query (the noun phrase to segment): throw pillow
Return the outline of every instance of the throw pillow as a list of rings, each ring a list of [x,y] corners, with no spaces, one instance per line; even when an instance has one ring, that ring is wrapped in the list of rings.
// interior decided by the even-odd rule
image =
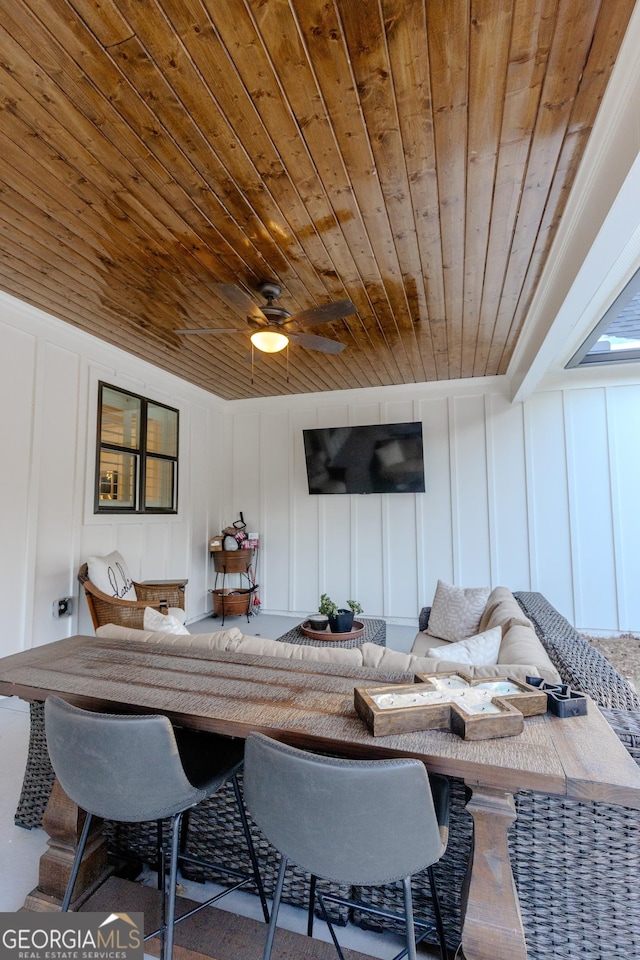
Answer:
[[[458,641],[476,633],[490,592],[488,588],[461,588],[438,580],[437,586],[430,614],[426,634],[449,641]]]
[[[167,607],[167,614],[174,617],[182,624],[184,624],[186,619],[186,610],[182,608],[178,607]]]
[[[104,593],[121,600],[136,601],[137,597],[134,585],[123,557],[118,551],[114,551],[106,556],[93,556],[88,558],[88,576],[91,583]]]
[[[189,634],[188,629],[174,616],[170,615],[166,615],[155,609],[150,607],[145,607],[144,611],[143,628],[146,630],[174,634],[184,635]]]
[[[427,652],[427,656],[436,659],[479,666],[492,665],[497,663],[502,637],[502,631],[500,627],[496,627],[483,633],[472,636],[459,641],[431,648]]]

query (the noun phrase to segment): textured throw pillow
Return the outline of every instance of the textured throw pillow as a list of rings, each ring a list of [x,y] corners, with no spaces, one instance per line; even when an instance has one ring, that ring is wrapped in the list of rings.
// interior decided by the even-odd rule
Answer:
[[[183,635],[189,634],[188,629],[174,616],[170,615],[166,615],[155,609],[150,607],[145,607],[143,625],[144,630]]]
[[[427,652],[427,656],[435,659],[467,664],[477,666],[492,665],[497,663],[502,637],[502,631],[500,627],[496,627],[483,633],[472,636],[459,641],[431,648]]]
[[[481,618],[490,592],[489,588],[461,588],[438,580],[437,586],[430,614],[426,634],[449,641],[455,641],[469,637],[478,631]]]
[[[184,624],[186,619],[186,610],[182,608],[176,607],[167,607],[167,614],[175,618],[182,624]]]
[[[91,583],[104,593],[122,600],[136,601],[137,597],[135,589],[126,564],[121,554],[117,550],[105,556],[93,556],[88,558],[88,576]]]

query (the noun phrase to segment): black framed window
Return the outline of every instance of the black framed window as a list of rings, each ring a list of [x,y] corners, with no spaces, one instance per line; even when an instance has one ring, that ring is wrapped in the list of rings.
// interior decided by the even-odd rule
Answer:
[[[177,513],[179,414],[177,410],[100,381],[99,385],[94,513]]]

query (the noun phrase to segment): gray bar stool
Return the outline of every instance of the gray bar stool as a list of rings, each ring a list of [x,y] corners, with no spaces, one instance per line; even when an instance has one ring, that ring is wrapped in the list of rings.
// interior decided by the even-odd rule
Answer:
[[[405,920],[407,946],[393,960],[406,956],[416,960],[416,927],[422,928],[417,943],[436,931],[443,960],[448,956],[432,867],[444,854],[448,838],[449,786],[445,777],[428,775],[423,763],[415,759],[349,760],[313,754],[253,733],[248,736],[245,749],[244,793],[248,811],[268,840],[282,854],[263,959],[270,959],[287,864],[289,860],[312,874],[308,934],[312,934],[314,899],[318,901],[321,915],[327,923],[340,959],[345,960],[323,902],[336,902],[372,914]],[[353,885],[375,886],[403,880],[405,918],[362,902],[318,892],[315,877]],[[436,925],[414,922],[411,888],[411,875],[428,868]]]
[[[158,821],[158,881],[163,892],[161,927],[145,936],[145,940],[162,933],[164,960],[172,960],[174,925],[235,889],[254,881],[261,899],[265,921],[269,919],[268,908],[236,776],[243,763],[243,741],[173,728],[168,718],[160,715],[129,715],[97,713],[78,708],[55,696],[48,696],[44,707],[47,745],[55,774],[66,794],[87,813],[61,910],[68,911],[93,816],[120,822]],[[232,780],[254,871],[249,875],[221,863],[215,867],[236,880],[229,887],[177,919],[175,915],[176,882],[179,862],[205,863],[201,859],[184,854],[180,849],[181,822],[184,813],[219,790],[228,780]],[[171,821],[170,865],[168,881],[165,876],[162,822],[166,817]]]

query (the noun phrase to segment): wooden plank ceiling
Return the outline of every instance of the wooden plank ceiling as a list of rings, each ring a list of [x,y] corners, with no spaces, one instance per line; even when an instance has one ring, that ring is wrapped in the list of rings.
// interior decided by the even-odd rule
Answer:
[[[0,250],[0,287],[17,297],[227,399],[501,374],[506,370],[618,51],[635,0],[0,0]],[[281,355],[262,356],[251,373],[247,319],[220,297],[215,282],[235,283],[262,305],[257,286],[264,277],[284,287],[279,303],[293,313],[338,299],[350,298],[358,313],[308,331],[343,342],[347,348],[336,357],[293,345]],[[177,336],[176,328],[237,328],[235,336]]]

